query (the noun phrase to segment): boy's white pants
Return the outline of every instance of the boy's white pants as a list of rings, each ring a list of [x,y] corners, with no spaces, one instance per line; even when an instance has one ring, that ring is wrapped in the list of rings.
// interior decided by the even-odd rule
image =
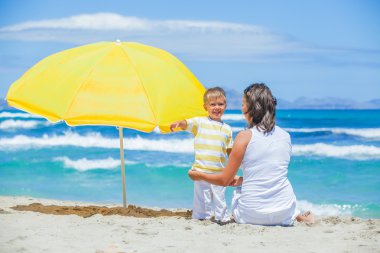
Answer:
[[[214,213],[216,221],[226,222],[230,220],[230,216],[227,210],[227,207],[225,199],[225,193],[226,187],[213,185],[207,182],[203,181],[194,181],[194,190],[193,211],[192,218],[197,219],[210,219]]]

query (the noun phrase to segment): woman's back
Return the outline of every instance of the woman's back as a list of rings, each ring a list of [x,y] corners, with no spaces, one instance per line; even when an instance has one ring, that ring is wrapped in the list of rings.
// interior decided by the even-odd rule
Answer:
[[[261,132],[255,127],[251,128],[252,133],[252,137],[246,149],[241,168],[243,173],[243,183],[237,205],[237,216],[238,222],[269,225],[290,225],[298,213],[296,209],[296,199],[291,186],[287,178],[288,166],[291,155],[291,143],[289,134],[276,125],[270,133],[265,134]]]

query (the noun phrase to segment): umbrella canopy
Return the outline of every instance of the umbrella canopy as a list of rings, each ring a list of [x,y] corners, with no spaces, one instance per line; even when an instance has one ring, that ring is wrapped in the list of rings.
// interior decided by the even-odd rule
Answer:
[[[150,133],[157,126],[164,132],[169,132],[169,125],[174,121],[205,114],[202,98],[205,89],[193,74],[174,56],[163,50],[142,44],[127,42],[100,42],[66,50],[52,55],[42,60],[25,73],[21,78],[11,85],[6,98],[9,105],[46,118],[52,122],[63,120],[70,126],[81,125],[108,125],[126,127]]]
[[[119,126],[121,167],[122,171],[124,208],[126,206],[125,173],[124,165],[123,136],[122,126],[150,133],[155,127],[159,127],[162,132],[170,132],[169,126],[172,122],[196,116],[206,115],[203,105],[203,96],[205,89],[193,74],[174,56],[163,50],[142,44],[116,41],[118,42],[101,42],[82,46],[56,53],[42,60],[25,73],[22,77],[12,84],[6,97],[9,105],[17,108],[47,118],[50,122],[65,121],[69,126],[84,125],[104,125]]]

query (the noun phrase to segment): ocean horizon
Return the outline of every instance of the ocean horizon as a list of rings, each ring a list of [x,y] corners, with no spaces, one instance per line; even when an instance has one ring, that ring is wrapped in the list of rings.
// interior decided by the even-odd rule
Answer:
[[[69,127],[64,122],[53,124],[42,118],[17,110],[1,109],[0,114],[0,195],[23,196],[92,202],[122,204],[122,193],[118,131],[115,127],[103,126],[87,126]],[[297,197],[298,207],[302,210],[311,210],[318,215],[347,215],[365,218],[380,218],[380,110],[317,110],[278,110],[276,123],[291,134],[292,142],[292,159],[289,167],[288,176]],[[150,207],[173,208],[192,208],[193,183],[186,174],[193,161],[193,139],[191,134],[184,132],[161,134],[157,132],[146,133],[124,128],[124,142],[126,169],[127,203]],[[245,128],[246,124],[239,110],[227,110],[223,118],[224,122],[232,126],[235,135]],[[226,196],[229,205],[233,188],[229,186]]]

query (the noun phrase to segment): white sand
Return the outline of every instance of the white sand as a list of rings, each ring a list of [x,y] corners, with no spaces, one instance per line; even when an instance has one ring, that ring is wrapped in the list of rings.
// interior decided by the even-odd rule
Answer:
[[[309,226],[299,223],[292,227],[271,227],[236,224],[218,225],[209,221],[190,220],[183,218],[137,218],[114,215],[110,216],[95,215],[88,218],[84,218],[74,215],[54,215],[25,211],[15,211],[9,207],[17,205],[26,205],[37,202],[46,205],[90,205],[90,203],[84,203],[39,199],[24,197],[8,197],[0,196],[0,253],[17,252],[78,252],[82,253],[91,252],[191,252],[298,252],[380,252],[380,220],[366,220],[348,217],[317,217],[316,224]]]

